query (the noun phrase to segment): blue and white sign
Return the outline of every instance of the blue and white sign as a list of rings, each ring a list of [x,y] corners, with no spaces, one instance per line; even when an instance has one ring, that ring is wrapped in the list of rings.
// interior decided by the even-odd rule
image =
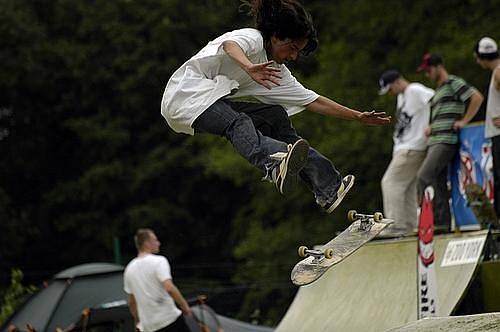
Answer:
[[[477,123],[461,129],[459,135],[460,144],[459,153],[450,166],[451,195],[452,199],[452,208],[455,219],[455,224],[458,229],[467,230],[479,229],[480,225],[472,211],[467,205],[467,199],[465,193],[465,186],[472,183],[479,184],[483,189],[489,198],[493,203],[493,187],[492,156],[491,151],[492,147],[491,140],[484,138],[484,123]]]

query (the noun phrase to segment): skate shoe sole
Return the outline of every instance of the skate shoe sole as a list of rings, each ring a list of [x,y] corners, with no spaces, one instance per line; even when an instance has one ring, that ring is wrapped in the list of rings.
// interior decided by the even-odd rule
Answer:
[[[343,199],[354,184],[355,180],[355,178],[353,175],[349,175],[353,178],[352,179],[347,185],[344,189],[342,193],[338,196],[334,203],[325,211],[328,213],[329,213],[333,212],[336,207],[341,203]]]
[[[288,156],[286,173],[281,184],[280,189],[281,194],[287,194],[291,192],[294,188],[298,182],[298,175],[299,173],[305,165],[307,161],[309,149],[309,145],[307,141],[303,139],[301,139],[294,144]]]

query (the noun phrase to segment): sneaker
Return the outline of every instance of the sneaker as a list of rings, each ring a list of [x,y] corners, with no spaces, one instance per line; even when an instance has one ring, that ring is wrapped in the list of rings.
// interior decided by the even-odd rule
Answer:
[[[309,150],[309,145],[307,141],[303,139],[300,139],[293,144],[288,144],[288,152],[277,152],[270,156],[272,159],[279,160],[280,164],[276,167],[273,178],[278,190],[281,194],[286,194],[290,192],[297,181],[299,173],[306,164]]]
[[[327,213],[330,213],[340,204],[347,193],[350,190],[354,183],[355,177],[352,175],[346,175],[342,180],[342,182],[333,199],[331,203],[328,203],[323,206]]]

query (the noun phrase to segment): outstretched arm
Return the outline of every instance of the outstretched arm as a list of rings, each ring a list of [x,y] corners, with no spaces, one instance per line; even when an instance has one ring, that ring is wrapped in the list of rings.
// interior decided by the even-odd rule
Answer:
[[[377,112],[373,111],[369,112],[362,112],[351,109],[336,102],[324,96],[321,96],[313,102],[307,105],[306,109],[310,111],[324,115],[332,116],[341,118],[348,119],[356,120],[362,123],[370,125],[385,125],[390,123],[392,117],[387,116],[385,112]]]

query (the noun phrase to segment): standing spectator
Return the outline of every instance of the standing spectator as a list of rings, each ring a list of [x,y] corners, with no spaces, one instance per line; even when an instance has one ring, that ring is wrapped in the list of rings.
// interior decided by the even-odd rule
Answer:
[[[388,218],[392,219],[396,222],[385,232],[385,236],[396,236],[410,234],[417,225],[417,200],[416,179],[417,173],[425,157],[427,145],[427,138],[424,132],[428,124],[430,111],[429,102],[435,92],[419,83],[408,82],[397,70],[388,70],[383,73],[379,81],[380,88],[379,95],[388,94],[397,97],[396,123],[393,138],[394,143],[392,159],[381,181],[384,209],[384,215]]]
[[[459,150],[458,131],[468,123],[476,114],[483,100],[483,95],[473,87],[469,85],[461,78],[448,73],[439,55],[426,53],[417,71],[424,71],[426,76],[437,84],[437,88],[431,102],[430,126],[426,127],[425,134],[429,136],[427,154],[417,176],[417,189],[419,202],[426,187],[430,185],[434,186],[434,214],[435,228],[437,232],[445,232],[450,230],[451,224],[451,216],[449,204],[449,194],[447,183],[448,166]]]
[[[170,266],[168,260],[163,256],[158,255],[160,244],[154,232],[149,229],[138,229],[134,238],[139,255],[131,261],[127,266],[124,273],[124,289],[128,296],[129,309],[139,330],[144,331],[180,332],[189,330],[181,314],[183,312],[186,316],[191,316],[192,312],[188,304],[172,280]],[[176,307],[174,301],[178,304],[181,310]]]
[[[488,37],[484,37],[477,42],[475,49],[476,62],[484,69],[492,70],[488,93],[488,97],[486,105],[485,134],[486,138],[491,138],[492,142],[493,171],[494,187],[494,205],[497,217],[500,217],[500,61],[497,44],[494,40]]]

